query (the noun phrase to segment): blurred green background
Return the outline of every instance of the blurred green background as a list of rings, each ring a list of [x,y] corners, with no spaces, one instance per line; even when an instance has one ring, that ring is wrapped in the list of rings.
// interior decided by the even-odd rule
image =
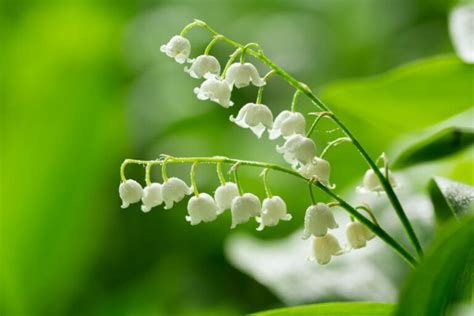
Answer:
[[[230,265],[224,254],[224,242],[229,235],[230,217],[228,212],[213,223],[191,227],[184,219],[186,202],[166,212],[159,207],[148,214],[141,213],[138,205],[121,211],[118,193],[120,163],[126,158],[154,159],[161,153],[184,156],[199,155],[218,155],[284,163],[274,150],[275,143],[265,139],[257,142],[254,135],[231,124],[228,119],[241,105],[255,97],[256,88],[239,89],[232,95],[236,105],[229,111],[209,102],[197,101],[191,89],[200,84],[183,72],[182,67],[159,52],[159,47],[195,17],[204,20],[222,33],[241,42],[260,42],[268,57],[322,94],[375,157],[402,135],[430,126],[472,105],[472,72],[454,56],[447,29],[447,14],[452,3],[445,0],[406,0],[178,1],[137,0],[133,1],[28,1],[2,0],[0,16],[0,128],[0,213],[0,315],[150,315],[240,314],[281,306],[282,302],[268,289]],[[237,231],[250,233],[263,239],[282,238],[300,228],[308,198],[301,183],[287,177],[271,174],[273,192],[284,196],[295,219],[257,235],[253,223],[242,225]],[[435,60],[433,73],[426,73],[427,78],[437,78],[434,83],[415,76],[408,83],[398,82],[396,74],[381,83],[340,81],[380,74],[406,63],[442,54],[446,56]],[[334,169],[333,180],[341,190],[352,184],[364,173],[365,166],[352,151],[334,150],[330,158]],[[265,91],[264,102],[277,113],[289,106],[293,90],[276,78]],[[211,192],[218,184],[213,168],[203,166],[198,169],[199,190]],[[245,189],[264,196],[257,170],[245,170],[242,175]],[[190,32],[194,56],[203,51],[210,37],[197,29]],[[453,178],[473,184],[472,174],[448,167],[444,172]],[[232,49],[218,43],[213,51],[223,63]],[[143,180],[143,167],[127,168],[127,177]],[[319,148],[340,132],[318,134]],[[187,177],[188,167],[170,167],[169,174]],[[307,112],[313,109],[302,97],[301,110]],[[417,93],[417,87],[443,96]],[[460,164],[472,166],[471,162],[461,159]],[[323,123],[319,130],[332,127]]]

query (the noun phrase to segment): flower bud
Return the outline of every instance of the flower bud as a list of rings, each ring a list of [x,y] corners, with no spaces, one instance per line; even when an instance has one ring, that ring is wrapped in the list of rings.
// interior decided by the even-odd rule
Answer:
[[[340,255],[344,252],[339,243],[336,237],[331,234],[328,234],[322,237],[316,237],[313,241],[313,256],[310,260],[316,260],[320,265],[324,265],[330,262],[332,256]]]
[[[269,108],[265,105],[261,104],[248,103],[241,108],[236,118],[230,115],[230,121],[234,122],[239,126],[243,128],[247,128],[251,129],[254,134],[259,138],[260,138],[264,131],[271,128],[273,121],[273,117],[272,113]]]
[[[163,200],[165,204],[165,209],[169,209],[173,207],[174,203],[180,201],[187,195],[191,194],[193,190],[190,186],[189,188],[184,181],[176,177],[172,177],[163,183],[162,188],[162,192]]]
[[[239,224],[247,222],[251,217],[258,216],[261,211],[261,206],[260,201],[256,195],[250,193],[246,193],[241,196],[236,197],[232,201],[231,208],[232,220],[231,229],[235,228]]]
[[[160,51],[164,53],[169,57],[174,58],[177,63],[183,64],[188,58],[190,54],[191,50],[191,45],[188,39],[178,35],[172,37],[168,43],[160,47]]]
[[[232,200],[237,197],[239,196],[239,192],[238,188],[236,184],[231,182],[228,182],[218,187],[215,192],[214,197],[215,200],[219,210],[218,211],[219,214],[223,212],[224,210],[229,209],[231,208]]]
[[[306,122],[304,117],[301,113],[297,112],[291,112],[285,110],[280,113],[276,118],[273,124],[272,128],[269,132],[269,138],[273,140],[281,136],[285,138],[289,137],[295,134],[305,135]]]
[[[196,58],[192,63],[190,69],[185,67],[185,71],[189,73],[191,77],[196,79],[203,78],[207,78],[213,75],[215,76],[220,74],[221,67],[218,60],[214,56],[208,55],[201,55]]]
[[[358,249],[366,246],[366,242],[371,239],[375,237],[374,233],[368,228],[360,222],[352,222],[347,225],[346,231],[346,235],[349,245],[354,249]]]
[[[329,185],[330,169],[330,163],[322,158],[314,157],[311,162],[304,165],[296,170],[304,177],[308,179],[315,179],[325,185]]]
[[[258,72],[254,65],[250,63],[242,63],[238,62],[232,64],[227,70],[225,79],[227,83],[231,86],[235,85],[235,87],[239,88],[248,86],[251,81],[253,85],[259,87],[265,85],[265,81],[260,77]]]
[[[372,169],[369,169],[365,174],[363,179],[363,183],[362,186],[357,188],[358,193],[368,193],[372,192],[379,193],[384,192],[384,189],[378,177]],[[389,181],[392,187],[396,187],[398,185],[397,184],[390,171],[389,170],[388,175]],[[386,174],[385,168],[380,168],[380,172],[384,175],[385,178],[385,172]]]
[[[119,194],[122,201],[121,209],[122,208],[127,208],[130,204],[134,203],[139,202],[142,197],[143,191],[143,190],[140,184],[134,180],[130,179],[121,183],[119,187]]]
[[[262,207],[261,216],[255,219],[261,224],[257,229],[259,231],[263,230],[267,225],[267,227],[276,226],[280,220],[287,221],[291,220],[292,216],[287,213],[287,207],[284,201],[280,196],[274,196],[270,198],[266,198],[263,202]]]
[[[209,76],[201,85],[199,88],[197,87],[193,90],[199,100],[210,100],[219,104],[225,108],[227,108],[233,105],[233,102],[230,100],[231,96],[231,87],[224,81],[215,76]]]
[[[218,208],[213,198],[209,194],[205,193],[201,193],[197,196],[193,196],[188,202],[187,208],[189,216],[186,216],[186,220],[190,222],[192,226],[193,225],[197,225],[201,222],[210,222],[216,219],[217,215]]]
[[[305,214],[304,225],[303,239],[308,239],[312,235],[317,237],[321,237],[327,234],[328,229],[333,229],[338,228],[338,224],[336,222],[333,214],[329,206],[323,203],[319,203],[308,207]]]
[[[304,136],[296,134],[287,139],[283,146],[277,146],[276,148],[277,152],[283,154],[285,160],[289,163],[295,168],[299,165],[304,165],[311,162],[316,152],[316,146],[313,140]]]
[[[142,202],[143,204],[141,207],[142,211],[146,213],[147,212],[151,211],[152,208],[157,206],[161,204],[163,202],[162,189],[162,185],[159,183],[153,183],[149,185],[143,190]]]
[[[455,50],[462,60],[467,63],[474,63],[474,4],[465,4],[467,5],[456,6],[451,12],[449,16],[449,29]]]

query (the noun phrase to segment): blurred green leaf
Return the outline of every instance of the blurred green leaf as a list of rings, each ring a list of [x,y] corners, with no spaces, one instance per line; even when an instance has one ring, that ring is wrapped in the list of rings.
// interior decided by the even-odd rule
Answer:
[[[455,308],[456,304],[461,303],[470,295],[474,274],[474,242],[474,216],[469,216],[460,222],[452,221],[440,230],[436,239],[417,269],[413,271],[402,291],[396,314],[401,316],[420,315],[446,315],[451,308]]]
[[[357,315],[370,315],[374,316],[391,315],[395,305],[394,304],[363,302],[344,302],[340,303],[327,303],[294,307],[278,309],[254,314],[252,315],[261,316],[281,316],[285,315],[306,316],[334,316]]]
[[[421,140],[405,149],[395,161],[392,166],[397,169],[404,168],[417,164],[443,158],[456,153],[474,144],[474,129],[470,129],[454,127],[448,127],[428,137]]]
[[[434,207],[436,218],[441,223],[453,218],[458,218],[467,214],[472,209],[474,201],[474,187],[458,182],[440,177],[434,177],[429,184],[429,191]]]
[[[330,85],[323,91],[322,98],[337,112],[345,112],[361,120],[364,124],[364,129],[371,132],[372,138],[374,129],[378,133],[383,133],[393,137],[405,132],[427,127],[455,114],[470,108],[473,102],[472,89],[473,80],[472,76],[473,66],[462,63],[456,56],[448,55],[418,61],[403,66],[379,76],[361,80],[353,80],[341,81]]]

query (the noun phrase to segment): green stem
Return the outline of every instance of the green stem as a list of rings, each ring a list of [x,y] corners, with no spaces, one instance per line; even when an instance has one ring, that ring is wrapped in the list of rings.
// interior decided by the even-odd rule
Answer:
[[[230,55],[229,59],[226,64],[222,72],[221,77],[223,80],[225,77],[228,69],[232,64],[241,52],[242,50],[242,48],[238,48]],[[223,40],[225,40],[224,38]]]
[[[325,111],[323,112],[319,112],[317,115],[317,116],[310,127],[306,135],[306,137],[310,137],[314,131],[319,121],[324,117],[331,117],[333,114],[330,112]]]
[[[372,168],[382,184],[392,205],[404,228],[409,240],[420,257],[422,256],[423,252],[421,246],[414,230],[398,198],[389,182],[380,171],[372,159],[356,138],[342,122],[334,115],[331,115],[334,121],[352,141],[354,145],[371,168]],[[245,52],[259,59],[278,74],[292,86],[300,91],[304,94],[318,107],[324,111],[332,113],[328,107],[315,95],[307,85],[297,80],[284,70],[275,64],[263,54],[261,50],[255,51],[251,49],[247,49]],[[244,48],[243,45],[226,37],[222,40],[233,46],[240,48]],[[211,33],[215,35],[221,35],[208,25],[205,23],[202,27],[206,29]]]
[[[218,41],[223,39],[223,36],[221,35],[216,35],[210,42],[206,48],[205,47],[204,55],[209,55],[210,51],[213,47]]]
[[[152,164],[147,164],[145,168],[145,181],[147,186],[151,185],[151,170]]]
[[[253,161],[235,159],[224,157],[171,157],[171,156],[162,161],[156,160],[152,161],[136,160],[127,160],[127,161],[139,164],[160,164],[163,166],[169,163],[206,163],[213,164],[220,163],[233,164],[232,170],[233,169],[235,180],[241,194],[243,194],[237,172],[236,172],[239,166],[246,166],[271,169],[294,176],[312,184],[317,187],[337,201],[343,209],[344,209],[351,215],[366,226],[376,235],[386,243],[411,266],[415,266],[417,261],[405,248],[394,239],[384,230],[379,226],[373,223],[354,208],[347,202],[336,194],[329,188],[319,182],[313,183],[295,171],[275,164]]]
[[[352,142],[350,138],[346,137],[342,137],[330,142],[324,149],[320,155],[320,157],[322,160],[329,150],[330,149],[343,143],[350,143]]]
[[[238,169],[241,163],[238,161],[231,167],[234,176],[234,180],[236,184],[240,195],[242,196],[244,193],[239,177],[238,173]]]
[[[222,162],[221,164],[220,162],[216,164],[217,172],[218,177],[221,185],[225,185],[226,184],[226,180],[223,173],[222,168]]]
[[[309,187],[309,192],[312,204],[312,205],[316,205],[316,201],[313,190],[313,181],[308,181]]]
[[[265,85],[259,87],[257,95],[256,104],[261,104],[263,96],[263,93]],[[266,82],[269,78],[275,74],[276,73],[272,70],[271,70],[263,77],[263,81],[265,81]]]
[[[265,168],[262,175],[263,179],[264,186],[266,194],[268,198],[272,198],[273,195],[272,194],[268,181],[268,173],[270,169],[269,168]]]
[[[296,90],[293,96],[291,106],[291,112],[296,112],[297,108],[297,104],[300,96],[302,92],[300,90]]]
[[[199,192],[197,188],[197,185],[195,177],[196,168],[199,163],[200,162],[194,162],[192,165],[190,173],[191,183],[193,188],[194,194],[195,196],[199,196]]]

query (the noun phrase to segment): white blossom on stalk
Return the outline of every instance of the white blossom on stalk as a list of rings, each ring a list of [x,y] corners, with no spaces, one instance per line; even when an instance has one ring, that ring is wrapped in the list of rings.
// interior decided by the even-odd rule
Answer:
[[[218,214],[222,213],[225,209],[230,209],[232,204],[233,199],[239,196],[239,192],[238,188],[236,184],[231,182],[227,182],[227,183],[220,185],[216,190],[214,194],[214,198],[216,202],[218,209]]]
[[[357,191],[362,194],[371,192],[380,193],[384,192],[384,189],[380,181],[380,180],[372,169],[368,169],[364,176],[362,186],[357,187]],[[397,183],[393,177],[393,176],[389,169],[388,176],[389,182],[393,188],[397,187]],[[386,177],[386,173],[385,168],[380,168],[380,172]]]
[[[367,241],[375,237],[374,233],[366,226],[359,222],[352,222],[347,225],[346,232],[346,236],[349,244],[353,249],[357,249],[365,247]]]
[[[119,189],[119,194],[122,201],[121,209],[122,208],[126,208],[131,204],[139,202],[142,197],[143,194],[143,190],[140,184],[134,180],[130,179],[128,179],[120,184]]]
[[[332,256],[337,256],[343,254],[344,252],[335,236],[331,234],[327,234],[322,237],[314,237],[312,248],[313,252],[313,256],[309,260],[315,260],[321,265],[325,265],[331,261]]]
[[[284,159],[289,163],[295,168],[299,165],[305,165],[311,162],[316,152],[316,146],[313,140],[304,136],[296,134],[289,137],[285,142],[283,146],[279,146],[277,145],[276,149],[278,153],[283,154]]]
[[[186,220],[192,225],[196,225],[202,222],[210,222],[216,219],[217,217],[218,208],[215,201],[209,194],[205,193],[200,193],[199,195],[191,197],[191,198],[188,202],[187,208],[189,216],[186,216]]]
[[[173,176],[163,183],[162,190],[162,194],[165,205],[164,209],[169,209],[173,207],[174,203],[180,201],[187,195],[191,194],[193,190],[192,187],[188,187],[186,183],[182,180]]]
[[[230,115],[230,121],[234,122],[239,126],[243,128],[249,128],[259,139],[265,130],[266,129],[271,129],[273,122],[273,117],[272,113],[269,108],[265,105],[261,104],[247,103],[240,110],[236,118]]]
[[[236,197],[232,201],[231,208],[232,220],[231,229],[235,228],[239,224],[247,222],[250,218],[256,216],[260,215],[261,211],[261,205],[260,201],[256,195],[249,193],[245,193],[241,196]]]
[[[182,64],[187,61],[189,56],[191,52],[191,45],[189,40],[179,35],[176,35],[171,38],[168,43],[161,46],[160,51],[164,53],[169,57],[174,58],[176,62]]]
[[[263,230],[267,225],[267,227],[276,226],[280,220],[287,221],[291,220],[292,216],[287,213],[287,207],[284,201],[281,197],[277,196],[272,196],[274,197],[264,199],[263,203],[260,217],[256,217],[257,222],[261,225],[256,229],[259,231]]]
[[[210,100],[219,104],[225,108],[227,108],[233,105],[233,102],[230,100],[231,96],[231,88],[225,81],[221,79],[216,76],[210,76],[200,85],[202,86],[194,88],[194,92],[199,100]]]
[[[197,78],[195,79],[203,78],[207,78],[210,76],[216,76],[220,74],[221,68],[218,60],[214,56],[210,55],[201,55],[194,59],[190,68],[185,67],[185,72],[188,72],[192,78]]]
[[[339,227],[335,220],[334,216],[330,208],[327,204],[321,203],[317,203],[316,205],[312,205],[308,207],[305,214],[304,223],[304,230],[303,234],[302,239],[306,240],[312,235],[317,237],[321,237],[327,234],[328,229],[334,229]]]
[[[143,191],[142,202],[141,210],[146,213],[147,212],[151,211],[152,208],[157,206],[161,204],[163,202],[162,189],[162,184],[158,183],[152,183],[146,187]]]
[[[272,128],[269,132],[269,138],[273,140],[278,138],[282,136],[286,138],[296,134],[305,135],[306,123],[304,116],[298,112],[293,112],[285,110],[280,113],[276,118],[273,124]]]
[[[296,170],[304,177],[308,179],[315,179],[325,185],[329,185],[330,170],[331,170],[329,162],[323,159],[315,157],[310,162],[304,165]]]
[[[235,85],[235,87],[240,88],[248,86],[251,81],[254,86],[260,87],[265,85],[265,81],[260,77],[258,72],[254,65],[250,63],[242,63],[238,62],[232,64],[228,69],[226,73],[225,80],[230,86]]]
[[[467,63],[474,63],[474,4],[468,4],[455,7],[451,12],[449,16],[449,29],[454,46],[457,53],[462,60]]]

